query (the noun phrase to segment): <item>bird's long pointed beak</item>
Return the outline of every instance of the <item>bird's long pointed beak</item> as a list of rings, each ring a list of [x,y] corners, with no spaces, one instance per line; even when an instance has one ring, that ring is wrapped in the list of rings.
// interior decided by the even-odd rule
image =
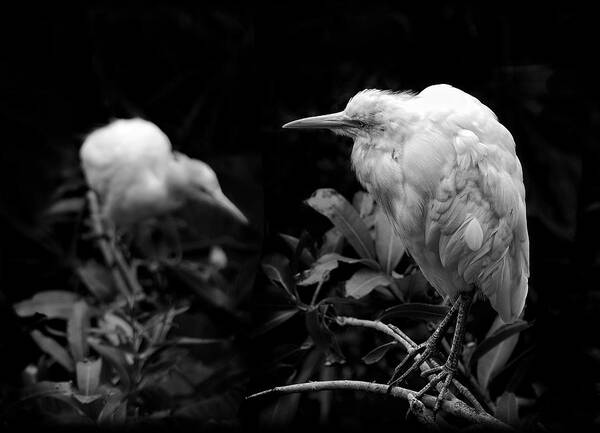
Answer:
[[[341,112],[304,118],[293,121],[283,125],[283,128],[290,129],[335,129],[353,127],[357,126],[356,121],[350,118],[343,111]]]
[[[225,210],[237,220],[244,224],[249,224],[247,217],[240,211],[238,207],[233,204],[221,191],[216,191],[218,192],[213,193],[213,198],[217,206],[218,206]]]

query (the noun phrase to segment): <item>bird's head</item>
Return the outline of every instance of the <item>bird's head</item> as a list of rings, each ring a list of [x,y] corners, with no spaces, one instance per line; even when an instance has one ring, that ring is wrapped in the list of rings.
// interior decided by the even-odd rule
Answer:
[[[224,210],[236,219],[244,224],[248,223],[246,216],[225,195],[222,191],[216,175],[209,165],[199,160],[190,158],[183,154],[174,151],[174,157],[169,170],[169,182],[175,193],[179,195],[182,200],[189,199],[215,206]]]
[[[304,118],[287,123],[282,128],[307,129],[328,129],[337,134],[348,136],[353,138],[368,137],[378,134],[383,134],[401,126],[404,118],[403,101],[410,99],[413,95],[405,92],[399,93],[374,89],[368,89],[360,92],[350,99],[345,109],[341,112]]]

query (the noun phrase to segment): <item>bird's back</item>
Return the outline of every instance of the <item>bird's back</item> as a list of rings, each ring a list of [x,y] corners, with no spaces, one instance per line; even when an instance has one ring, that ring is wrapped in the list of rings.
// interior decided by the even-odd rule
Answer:
[[[491,110],[473,97],[451,86],[439,85],[427,88],[405,105],[413,117],[410,131],[405,133],[402,145],[392,153],[392,158],[379,157],[367,183],[384,207],[428,280],[444,295],[455,297],[459,291],[468,290],[475,286],[481,290],[506,323],[515,320],[522,311],[526,294],[529,271],[529,245],[525,215],[525,200],[521,166],[516,155],[513,138],[506,128],[500,124]],[[392,188],[390,178],[396,178],[396,187]]]
[[[171,145],[166,135],[155,124],[138,118],[133,119],[120,119],[95,130],[87,136],[80,150],[80,157],[84,173],[88,184],[99,196],[106,214],[112,219],[125,221],[131,217],[135,219],[138,215],[127,215],[127,213],[154,213],[153,208],[159,205],[157,197],[165,192],[164,178],[168,162],[172,158]],[[144,210],[144,200],[148,201],[149,209]]]

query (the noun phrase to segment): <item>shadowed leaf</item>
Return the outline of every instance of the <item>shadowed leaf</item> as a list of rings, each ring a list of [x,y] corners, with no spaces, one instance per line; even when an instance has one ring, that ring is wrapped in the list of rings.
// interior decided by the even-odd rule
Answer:
[[[57,362],[64,367],[67,371],[72,372],[74,371],[74,365],[73,360],[65,348],[53,339],[46,336],[37,330],[31,332],[32,339],[37,343],[41,350],[49,355]]]
[[[88,350],[87,339],[87,334],[90,323],[89,312],[89,308],[87,304],[84,300],[78,300],[73,306],[72,313],[67,323],[67,337],[71,353],[75,362],[82,361],[87,355]]]
[[[358,299],[364,297],[377,287],[382,286],[388,286],[390,282],[389,278],[381,272],[375,271],[368,269],[361,269],[354,274],[345,284],[345,295],[351,297]]]
[[[499,343],[484,354],[480,356],[477,365],[477,379],[483,390],[488,388],[489,383],[499,372],[503,368],[510,357],[518,341],[519,334],[515,333]],[[493,335],[504,323],[498,315],[486,335],[486,339]],[[474,354],[478,351],[476,348]]]
[[[92,338],[88,338],[89,345],[95,350],[110,364],[114,367],[118,374],[122,384],[126,390],[129,390],[131,386],[131,379],[128,365],[123,352],[116,348],[102,344],[98,339]]]
[[[323,188],[315,191],[311,197],[304,202],[331,220],[331,221],[343,234],[348,241],[353,247],[360,257],[375,260],[375,254],[373,242],[367,228],[358,213],[350,203],[341,195],[332,189]]]
[[[59,318],[67,320],[71,316],[74,303],[79,299],[78,295],[72,292],[64,291],[47,291],[38,293],[31,298],[20,302],[13,306],[17,314],[22,317],[27,316],[31,316],[37,313],[46,315],[49,318]]]
[[[514,393],[510,392],[506,392],[497,399],[495,416],[500,420],[514,427],[519,424],[519,420],[517,399]]]
[[[70,397],[73,393],[73,387],[71,382],[58,382],[42,381],[27,387],[22,390],[20,397],[21,401],[34,398],[45,397]]]
[[[292,252],[295,252],[299,244],[299,239],[289,235],[280,233],[279,235],[292,250]],[[313,256],[307,248],[302,248],[300,253],[299,260],[306,265],[310,266],[315,260]]]
[[[323,241],[318,253],[319,257],[329,253],[341,253],[343,249],[344,245],[345,238],[341,231],[334,227],[329,230],[323,235]]]
[[[300,280],[297,284],[304,286],[318,283],[327,280],[331,271],[337,268],[340,262],[351,264],[361,263],[373,269],[378,270],[379,266],[375,261],[368,259],[357,259],[345,257],[335,253],[330,253],[321,257],[315,262],[311,268],[303,272]]]
[[[378,321],[382,321],[400,317],[405,318],[415,319],[429,321],[436,321],[441,319],[449,312],[449,307],[444,305],[436,305],[421,303],[405,303],[407,304],[402,304],[391,307],[381,312],[377,319]]]
[[[116,291],[110,272],[104,267],[94,260],[88,260],[85,264],[78,267],[76,271],[81,280],[92,294],[101,300],[105,300],[111,297]]]
[[[296,290],[296,285],[293,277],[291,273],[289,260],[281,254],[273,254],[264,258],[262,262],[262,269],[270,280],[283,288],[294,302],[298,298]]]
[[[368,365],[373,364],[379,362],[392,347],[398,343],[394,341],[386,343],[375,348],[362,358],[363,362]]]
[[[297,309],[289,309],[277,313],[269,320],[265,323],[261,325],[254,331],[253,336],[257,336],[265,333],[273,329],[282,324],[296,315],[300,311]]]
[[[511,324],[505,324],[501,326],[491,335],[483,340],[476,348],[470,360],[470,368],[472,368],[475,362],[486,353],[508,338],[532,326],[532,323],[529,323],[522,320],[519,320]]]

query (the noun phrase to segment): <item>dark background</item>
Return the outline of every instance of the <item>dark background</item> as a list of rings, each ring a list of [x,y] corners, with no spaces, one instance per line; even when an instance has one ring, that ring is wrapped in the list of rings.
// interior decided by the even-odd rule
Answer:
[[[540,421],[548,428],[561,429],[576,423],[591,424],[600,414],[596,388],[600,364],[599,313],[600,229],[599,128],[600,124],[598,70],[592,61],[598,38],[592,12],[568,2],[535,5],[521,1],[517,7],[498,3],[492,8],[472,2],[442,5],[426,2],[351,5],[341,1],[312,3],[307,1],[292,9],[284,6],[264,8],[256,17],[257,46],[261,99],[260,133],[264,154],[267,236],[265,251],[278,249],[274,234],[282,232],[298,236],[305,228],[317,239],[330,223],[302,203],[316,188],[333,187],[349,198],[358,188],[349,163],[351,140],[328,133],[280,130],[282,124],[298,118],[342,110],[350,97],[365,88],[419,91],[432,84],[447,83],[473,94],[495,111],[501,122],[513,133],[524,172],[531,251],[531,278],[526,319],[535,321],[536,355],[527,372],[527,381],[540,383],[548,389],[536,407]],[[384,423],[386,403],[381,402],[379,415],[360,411],[360,404],[334,408],[328,426],[355,426],[358,430]],[[308,427],[315,421],[308,397],[296,418],[298,426]]]
[[[1,381],[16,380],[31,347],[6,310],[11,303],[64,282],[67,271],[35,234],[40,211],[49,203],[53,190],[66,179],[78,178],[77,150],[85,133],[115,117],[143,116],[157,123],[172,139],[174,147],[213,165],[226,193],[262,228],[263,194],[268,252],[275,232],[298,234],[306,227],[317,235],[329,225],[300,203],[319,187],[333,187],[349,197],[358,187],[349,166],[350,141],[329,134],[280,131],[280,125],[295,118],[340,110],[354,93],[366,87],[418,91],[431,84],[446,82],[469,92],[491,107],[513,134],[524,170],[531,246],[531,273],[528,315],[535,320],[537,352],[527,380],[542,382],[548,390],[538,409],[544,425],[561,429],[577,420],[590,425],[600,414],[596,388],[600,365],[599,312],[600,252],[598,248],[600,209],[598,70],[594,63],[598,38],[594,13],[571,3],[509,6],[494,3],[494,10],[472,2],[461,5],[417,4],[393,5],[361,4],[337,1],[286,5],[206,6],[178,6],[168,3],[120,6],[100,2],[60,9],[47,5],[22,5],[19,10],[5,9],[0,17],[0,222],[0,285],[2,300]],[[381,422],[381,413],[362,411],[337,407],[331,426],[344,417],[346,424],[363,430]],[[260,403],[244,411],[252,426]],[[314,426],[314,420],[307,416],[297,424]]]
[[[11,304],[44,290],[84,290],[73,271],[72,248],[77,228],[55,230],[46,223],[42,211],[55,200],[57,188],[67,185],[66,195],[82,195],[84,191],[83,177],[79,168],[78,151],[85,134],[115,118],[140,116],[157,124],[169,137],[175,149],[205,161],[215,170],[224,192],[251,220],[251,228],[234,227],[217,215],[203,215],[200,230],[204,236],[228,236],[253,247],[238,253],[227,252],[231,264],[233,254],[248,269],[247,282],[251,287],[263,225],[263,199],[261,150],[256,135],[254,31],[251,5],[177,5],[172,2],[83,2],[70,5],[26,3],[10,6],[0,14],[0,129],[3,135],[0,146],[0,370],[0,399],[4,405],[8,394],[19,387],[22,369],[30,362],[35,362],[40,353],[29,337],[26,323],[16,320]],[[207,323],[227,335],[240,332],[233,323],[219,326],[219,319],[212,316]],[[246,369],[244,343],[243,338],[235,348],[236,363]],[[240,309],[249,308],[248,299],[240,299]],[[232,360],[224,359],[221,366],[226,366]]]

